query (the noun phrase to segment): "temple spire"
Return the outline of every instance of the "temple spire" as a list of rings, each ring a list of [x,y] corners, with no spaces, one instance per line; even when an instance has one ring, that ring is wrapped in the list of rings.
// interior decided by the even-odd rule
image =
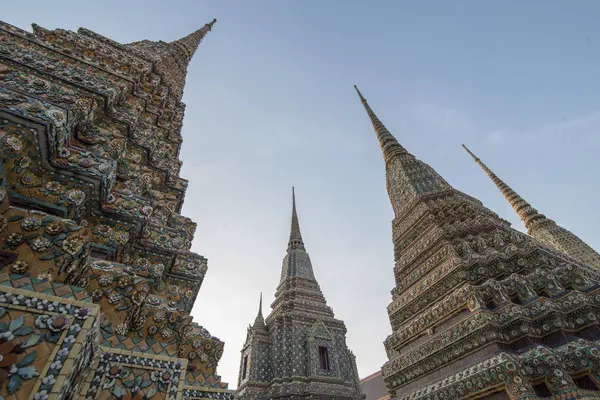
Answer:
[[[384,125],[378,118],[368,104],[366,99],[365,99],[355,84],[354,87],[370,119],[374,128],[385,159],[386,163],[390,161],[395,155],[400,154],[410,155],[412,157],[398,142],[394,136],[390,133]]]
[[[187,60],[186,65],[190,62],[199,45],[207,33],[210,32],[213,26],[218,20],[214,19],[209,23],[205,24],[203,27],[192,33],[182,38],[175,41],[169,43],[169,45],[185,55],[185,59]]]
[[[395,215],[399,215],[406,205],[416,200],[421,196],[444,192],[452,188],[432,167],[412,155],[402,146],[377,117],[355,84],[356,91],[372,123],[383,154],[386,166],[386,180],[388,193]]]
[[[203,27],[188,35],[172,42],[143,40],[127,44],[126,46],[135,51],[135,54],[153,63],[155,71],[162,76],[162,83],[168,85],[175,96],[180,100],[182,98],[188,67],[193,56],[203,39],[217,21],[214,19],[209,23],[205,24]]]
[[[257,331],[255,330],[265,331],[266,329],[264,318],[262,312],[262,291],[260,294],[259,307],[259,309],[253,325],[252,326],[252,330]]]
[[[547,220],[547,217],[539,212],[520,196],[509,186],[503,181],[490,169],[473,153],[463,144],[463,148],[468,152],[475,161],[491,179],[495,185],[496,185],[512,207],[518,214],[524,223],[526,228],[530,229],[532,224],[542,222],[543,220]]]
[[[300,230],[298,217],[296,209],[295,192],[294,187],[292,187],[292,198],[293,202],[290,236],[288,244],[288,248],[291,249],[297,248],[305,250]]]

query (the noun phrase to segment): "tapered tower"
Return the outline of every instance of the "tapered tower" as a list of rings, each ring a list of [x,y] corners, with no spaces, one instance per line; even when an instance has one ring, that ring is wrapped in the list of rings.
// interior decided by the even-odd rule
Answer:
[[[76,32],[33,26],[33,34],[0,21],[0,337],[0,399],[15,399],[233,399],[233,394],[217,373],[217,368],[225,344],[191,318],[191,311],[208,269],[206,258],[190,250],[197,224],[180,214],[188,182],[180,176],[181,131],[185,107],[181,101],[188,67],[197,48],[214,24],[214,20],[184,38],[170,42],[150,41],[122,44],[83,28]]]
[[[291,226],[286,255],[282,265],[280,282],[277,288],[271,312],[264,323],[262,319],[262,297],[258,315],[253,325],[249,327],[242,353],[237,394],[240,399],[340,399],[362,399],[354,354],[347,347],[345,338],[346,328],[343,322],[335,318],[332,309],[328,306],[314,275],[312,265],[301,235],[295,197],[293,192]]]
[[[502,180],[473,153],[463,144],[462,146],[490,178],[520,217],[528,231],[529,234],[544,244],[568,255],[576,259],[597,269],[600,269],[600,255],[586,243],[577,236],[568,230],[558,225],[552,220],[540,213],[526,201]]]
[[[514,399],[559,396],[587,398],[597,388],[595,379],[600,369],[600,359],[591,360],[586,352],[598,351],[596,342],[600,337],[595,296],[598,291],[599,273],[511,228],[509,224],[472,197],[455,189],[432,168],[409,153],[382,124],[359,91],[360,98],[372,123],[384,155],[388,193],[395,215],[392,225],[395,259],[395,286],[388,312],[393,332],[384,342],[389,360],[383,367],[384,379],[392,397],[405,400],[469,398]],[[589,370],[583,371],[582,365],[589,365]]]

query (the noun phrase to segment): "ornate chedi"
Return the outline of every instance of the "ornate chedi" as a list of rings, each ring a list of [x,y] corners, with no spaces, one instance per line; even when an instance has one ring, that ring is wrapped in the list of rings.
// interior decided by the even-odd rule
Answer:
[[[384,342],[389,360],[383,367],[384,380],[391,395],[398,399],[423,399],[510,398],[599,399],[600,357],[598,316],[600,312],[600,272],[517,231],[474,198],[455,189],[432,168],[405,150],[378,119],[360,93],[360,98],[372,122],[385,159],[387,188],[395,216],[392,224],[395,259],[395,286],[388,310],[393,332]]]
[[[346,330],[344,323],[334,317],[333,311],[327,304],[314,275],[310,258],[305,249],[300,231],[294,197],[292,210],[291,231],[286,255],[283,261],[280,283],[276,292],[270,315],[264,321],[262,313],[262,294],[258,314],[253,325],[249,326],[242,352],[237,394],[240,399],[319,399],[323,400],[362,399],[355,357],[347,347],[345,338]]]
[[[0,22],[0,399],[172,399],[229,398],[233,395],[215,372],[225,344],[191,320],[190,312],[207,270],[206,258],[189,251],[196,225],[180,213],[188,181],[178,176],[181,165],[179,154],[184,106],[181,100],[188,62],[214,21],[186,37],[173,43],[145,41],[123,45],[83,28],[74,33],[60,29],[48,30],[33,24],[33,34]]]
[[[586,243],[570,231],[558,225],[552,220],[541,214],[496,175],[476,156],[464,145],[463,147],[491,179],[508,201],[511,206],[521,218],[530,235],[544,244],[568,255],[584,263],[600,269],[600,255]]]

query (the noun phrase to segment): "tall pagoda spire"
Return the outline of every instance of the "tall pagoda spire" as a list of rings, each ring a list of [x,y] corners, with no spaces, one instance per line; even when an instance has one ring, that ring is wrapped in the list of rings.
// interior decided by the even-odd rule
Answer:
[[[294,187],[292,187],[292,210],[291,227],[289,240],[288,244],[288,248],[293,249],[300,249],[305,250],[304,244],[302,238],[300,230],[299,222],[296,208],[295,193]]]
[[[355,84],[356,91],[372,123],[386,163],[387,188],[392,206],[396,215],[409,203],[424,195],[445,191],[452,188],[434,169],[411,154],[402,146],[377,117]]]
[[[213,19],[210,23],[180,39],[171,42],[143,40],[141,41],[130,43],[127,46],[135,51],[140,56],[154,63],[155,70],[162,76],[163,82],[167,84],[178,98],[181,99],[189,64],[194,54],[207,33],[211,31],[217,19]]]
[[[568,230],[560,226],[539,212],[519,195],[503,181],[472,152],[463,143],[463,147],[491,179],[520,217],[531,236],[548,246],[564,253],[584,263],[594,267],[600,270],[600,254],[576,235]]]
[[[333,311],[328,305],[314,274],[311,260],[303,244],[296,205],[295,191],[292,187],[292,211],[289,243],[282,264],[281,277],[270,312],[263,324],[262,307],[262,295],[256,320],[249,330],[242,352],[238,385],[236,398],[277,399],[286,400],[300,398],[312,399],[331,398],[347,400],[362,400],[354,358],[345,342],[346,328],[343,322],[335,318]]]
[[[546,216],[540,213],[503,181],[489,168],[473,153],[469,150],[467,146],[463,144],[462,146],[475,161],[491,179],[508,201],[511,206],[517,213],[524,223],[526,228],[529,229],[533,224],[547,220]]]
[[[413,157],[398,142],[395,138],[378,118],[368,104],[366,99],[363,96],[355,84],[354,87],[370,119],[373,125],[386,162],[386,163],[393,159],[393,157],[397,154],[407,155]]]
[[[209,23],[205,24],[203,27],[188,35],[184,37],[169,43],[171,47],[185,55],[184,60],[188,60],[187,61],[185,66],[187,67],[197,49],[198,49],[199,45],[207,33],[211,31],[213,26],[218,20],[214,19]]]

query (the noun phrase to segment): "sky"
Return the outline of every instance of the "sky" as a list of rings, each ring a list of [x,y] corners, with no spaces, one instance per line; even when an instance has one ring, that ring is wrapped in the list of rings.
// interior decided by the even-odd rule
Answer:
[[[190,66],[183,100],[187,106],[183,130],[182,177],[191,180],[182,213],[198,223],[192,250],[208,258],[209,269],[193,311],[194,320],[226,343],[218,371],[231,388],[236,388],[240,355],[248,324],[255,319],[260,291],[264,294],[266,312],[273,300],[288,239],[291,210],[291,186],[295,186],[302,235],[323,293],[337,316],[347,323],[347,343],[355,354],[361,378],[378,370],[387,359],[382,343],[391,330],[386,311],[393,285],[392,211],[385,187],[384,163],[373,130],[352,85],[357,84],[381,120],[409,151],[432,166],[454,187],[476,197],[520,231],[524,226],[493,184],[460,146],[464,143],[531,204],[594,247],[600,250],[599,215],[596,209],[600,166],[600,23],[600,1],[569,2],[548,0],[512,1],[288,1],[58,1],[0,0],[0,19],[29,31],[32,22],[44,27],[74,30],[82,26],[122,43],[145,39],[171,41],[190,33],[216,17],[218,21],[202,43]]]

